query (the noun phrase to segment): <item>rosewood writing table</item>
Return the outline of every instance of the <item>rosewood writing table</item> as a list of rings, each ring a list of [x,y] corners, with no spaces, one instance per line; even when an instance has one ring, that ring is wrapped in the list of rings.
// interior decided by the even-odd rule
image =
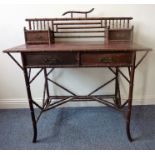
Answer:
[[[130,23],[131,17],[98,17],[88,18],[87,16],[93,9],[87,12],[77,12],[71,11],[64,13],[64,15],[70,13],[72,18],[61,18],[27,19],[29,26],[29,30],[24,29],[25,31],[25,37],[26,43],[22,45],[2,51],[9,55],[23,71],[25,79],[33,127],[34,134],[33,138],[33,142],[36,142],[37,138],[37,123],[42,113],[48,110],[52,109],[70,101],[96,101],[116,109],[119,110],[123,109],[125,105],[127,105],[126,122],[126,129],[128,138],[131,142],[133,140],[130,133],[130,122],[132,106],[132,101],[134,77],[135,70],[151,49],[139,45],[132,42],[133,32],[133,27],[130,27]],[[49,75],[57,68],[83,68],[91,67],[106,67],[115,75],[111,79],[85,96],[80,96],[74,93],[65,87],[54,81]],[[31,91],[31,84],[41,73],[43,71],[45,82],[44,80],[43,99],[42,105],[38,104],[33,98]],[[119,81],[121,75],[129,84],[128,99],[122,103],[120,89],[120,83]],[[99,95],[95,95],[96,92],[107,85],[113,81],[115,81],[115,94]],[[54,94],[50,94],[49,89],[49,83],[52,83],[69,93],[71,95],[65,96],[55,96]],[[92,40],[88,42],[75,42],[57,41],[56,38],[73,38],[71,39],[80,38],[102,38],[106,38],[102,41],[96,41]],[[17,61],[13,55],[13,53],[21,53],[22,65]],[[137,52],[144,52],[144,54],[140,60],[136,61],[136,56]],[[73,13],[81,13],[86,16],[82,18],[74,18]],[[36,117],[34,105],[35,106],[40,109],[40,114]],[[32,77],[31,72],[37,68],[41,69]],[[128,75],[125,75],[121,69],[125,67],[128,71]],[[80,33],[87,33],[84,35],[76,35]],[[70,33],[77,34],[71,36]],[[103,34],[98,36],[96,33]],[[94,34],[88,36],[88,33]],[[110,98],[113,101],[109,101]]]

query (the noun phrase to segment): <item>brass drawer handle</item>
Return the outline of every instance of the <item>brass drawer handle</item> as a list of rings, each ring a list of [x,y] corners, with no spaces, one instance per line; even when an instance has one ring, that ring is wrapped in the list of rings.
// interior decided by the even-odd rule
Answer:
[[[44,63],[52,64],[53,63],[58,63],[59,60],[56,58],[47,58],[43,59]]]
[[[111,63],[112,62],[112,58],[110,57],[103,57],[105,58],[101,58],[100,61],[102,63]]]

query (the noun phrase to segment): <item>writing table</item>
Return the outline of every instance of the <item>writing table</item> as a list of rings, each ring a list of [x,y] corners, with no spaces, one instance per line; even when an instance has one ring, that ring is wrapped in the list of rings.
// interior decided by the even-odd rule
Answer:
[[[87,16],[84,18],[72,18],[74,12],[68,12],[71,13],[71,18],[58,18],[50,19],[46,18],[42,19],[27,19],[29,26],[29,36],[25,36],[26,42],[25,44],[12,48],[2,51],[8,54],[23,71],[25,79],[28,97],[29,105],[30,108],[34,134],[33,137],[33,142],[36,142],[37,138],[37,123],[42,113],[48,110],[52,109],[70,101],[96,101],[119,110],[123,109],[124,106],[127,105],[126,122],[126,130],[128,139],[131,141],[133,140],[130,133],[130,122],[132,107],[133,86],[134,82],[134,76],[135,70],[145,57],[151,49],[137,44],[132,41],[132,36],[130,32],[133,32],[129,25],[129,21],[133,18],[129,17],[109,17],[105,18],[98,17],[88,18]],[[80,96],[74,93],[68,89],[56,82],[51,79],[49,75],[57,68],[81,68],[84,67],[84,68],[91,67],[106,67],[112,72],[114,76],[110,80],[103,84],[99,87],[95,89],[87,95]],[[86,30],[97,33],[98,31],[103,33],[105,33],[105,41],[74,42],[58,42],[50,39],[48,44],[48,40],[47,33],[50,37],[59,38],[75,38],[75,37],[79,38],[79,36],[68,36],[70,35],[62,36],[56,36],[56,33],[60,34],[65,32],[70,34],[70,32],[75,33],[84,33],[81,29],[86,28],[85,32],[90,33]],[[44,80],[43,99],[42,105],[38,104],[34,99],[32,95],[31,89],[31,85],[34,80],[42,73],[43,71],[45,82]],[[122,103],[121,97],[120,88],[120,76],[126,80],[129,84],[128,99]],[[99,95],[95,95],[95,93],[115,80],[115,94]],[[49,89],[49,83],[52,83],[57,86],[61,88],[71,95],[65,96],[55,96],[54,94],[50,94]],[[15,53],[21,53],[22,65],[17,61],[13,55]],[[136,54],[139,52],[144,52],[144,54],[139,61],[136,61]],[[36,117],[34,106],[40,109],[40,114]],[[37,68],[41,69],[32,77],[31,72]],[[100,29],[100,30],[94,30],[94,26],[90,26],[90,24],[102,24],[96,27]],[[121,70],[121,68],[126,68],[128,71],[128,75],[125,75]],[[52,33],[46,29],[47,23],[52,29]],[[39,28],[38,23],[43,23],[41,28],[42,29],[38,31]],[[61,29],[68,29],[72,31],[58,31]],[[85,26],[81,27],[75,27],[75,25],[80,25],[80,24]],[[39,42],[35,40],[35,45],[32,40],[35,39],[39,39]],[[27,31],[25,28],[25,35],[27,35]],[[73,29],[78,29],[78,31],[73,31]],[[38,33],[40,36],[35,37]],[[99,37],[94,35],[91,37]],[[82,36],[86,37],[90,38],[90,36]],[[104,28],[104,30],[101,31],[101,28]],[[62,27],[63,24],[66,27]],[[110,98],[113,101],[109,101]],[[69,23],[65,21],[70,21]],[[50,21],[52,25],[49,24]],[[35,34],[30,34],[34,32]],[[31,37],[33,35],[33,39]]]

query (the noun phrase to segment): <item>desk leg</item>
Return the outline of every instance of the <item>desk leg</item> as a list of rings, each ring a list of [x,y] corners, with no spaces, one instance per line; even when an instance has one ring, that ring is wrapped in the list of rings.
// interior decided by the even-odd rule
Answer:
[[[120,108],[121,104],[121,100],[120,91],[119,80],[119,76],[118,67],[116,67],[116,74],[115,87],[115,103],[118,108]]]
[[[28,98],[29,104],[31,115],[32,122],[33,128],[33,140],[31,140],[35,143],[37,139],[37,127],[35,115],[34,110],[32,97],[31,92],[29,81],[29,78],[28,73],[26,68],[24,67],[23,69],[24,75],[26,86]]]
[[[133,90],[134,79],[135,67],[136,53],[133,53],[133,60],[132,58],[133,62],[131,67],[130,80],[129,90],[128,105],[128,109],[126,121],[127,121],[126,124],[126,128],[127,134],[129,141],[131,141],[132,143],[133,140],[131,136],[130,129],[130,122],[131,118],[132,104]]]
[[[44,74],[45,82],[46,90],[45,90],[47,94],[47,99],[46,100],[48,105],[49,103],[49,98],[50,94],[49,91],[49,87],[47,78],[48,74],[47,76],[47,70],[48,69],[44,68]]]

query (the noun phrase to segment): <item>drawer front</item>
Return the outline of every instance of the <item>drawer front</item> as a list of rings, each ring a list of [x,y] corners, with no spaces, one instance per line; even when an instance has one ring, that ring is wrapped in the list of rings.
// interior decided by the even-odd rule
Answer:
[[[64,65],[68,66],[73,65],[73,66],[78,64],[77,59],[77,54],[75,53],[71,53],[65,52],[61,53],[55,52],[56,53],[51,52],[53,53],[26,53],[24,57],[25,57],[25,63],[27,67],[35,67],[39,66],[37,67],[46,66],[66,66]]]
[[[81,65],[84,66],[127,66],[131,65],[132,59],[132,54],[128,52],[124,53],[119,52],[115,53],[111,52],[112,53],[106,52],[108,53],[83,53],[81,56]]]
[[[37,31],[35,32],[27,31],[25,32],[26,38],[27,45],[28,44],[38,44],[45,43],[49,43],[49,36],[48,31]]]
[[[114,40],[118,41],[120,40],[124,41],[122,40],[126,41],[124,40],[128,41],[132,40],[132,29],[128,29],[126,30],[109,30],[109,40],[112,40],[110,41]]]

